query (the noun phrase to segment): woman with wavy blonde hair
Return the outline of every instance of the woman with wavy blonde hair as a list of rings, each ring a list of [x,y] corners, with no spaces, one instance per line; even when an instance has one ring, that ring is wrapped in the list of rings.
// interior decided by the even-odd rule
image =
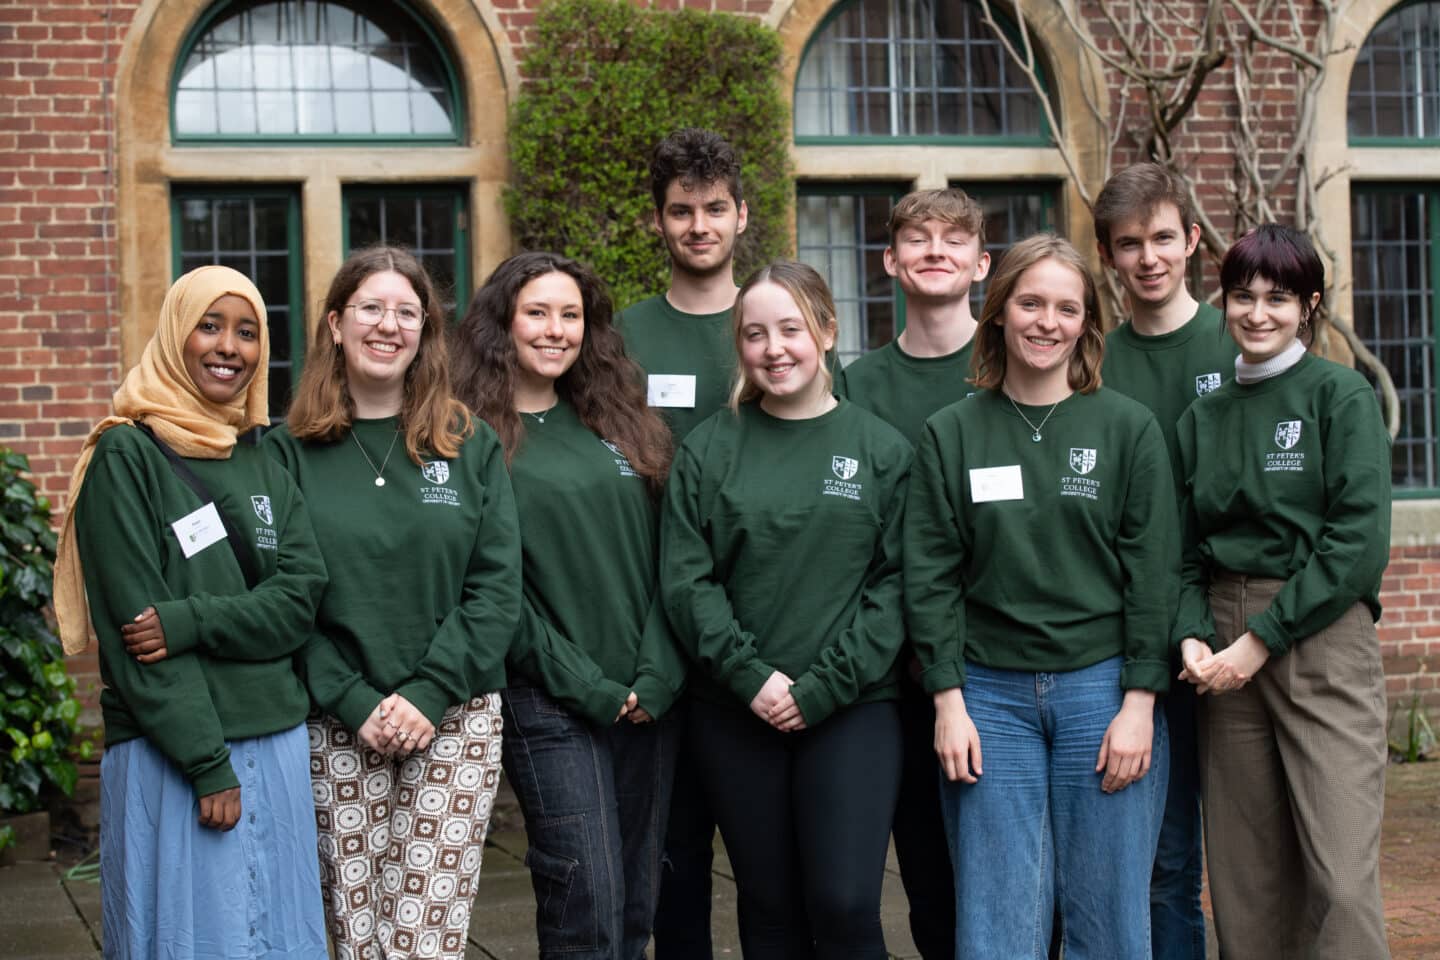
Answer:
[[[500,442],[486,425],[474,422],[450,390],[443,313],[427,273],[410,252],[376,246],[353,253],[333,279],[286,425],[268,434],[263,445],[292,473],[313,504],[314,525],[331,577],[317,616],[316,631],[299,656],[316,711],[310,722],[311,761],[327,917],[337,957],[406,954],[461,958],[486,829],[499,774],[503,661],[519,615],[519,546],[512,494]]]

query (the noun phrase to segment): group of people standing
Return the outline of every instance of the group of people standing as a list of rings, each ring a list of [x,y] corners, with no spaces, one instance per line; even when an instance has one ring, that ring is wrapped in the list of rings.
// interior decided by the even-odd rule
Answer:
[[[748,217],[735,152],[716,134],[690,128],[664,139],[651,158],[655,229],[671,256],[671,288],[618,314],[590,268],[554,253],[521,253],[499,265],[452,330],[424,267],[403,249],[358,250],[334,277],[285,421],[252,447],[240,435],[266,423],[266,309],[250,280],[225,267],[201,267],[174,283],[150,341],[76,465],[56,570],[56,608],[67,650],[99,638],[107,748],[102,763],[102,894],[106,955],[325,957],[461,956],[501,766],[524,815],[541,956],[640,959],[708,959],[711,852],[717,824],[737,879],[741,949],[748,958],[884,957],[879,907],[886,849],[893,833],[917,948],[926,957],[1203,958],[1201,818],[1218,934],[1225,957],[1387,957],[1377,874],[1384,763],[1384,690],[1374,623],[1389,544],[1389,443],[1367,381],[1306,351],[1322,318],[1323,264],[1303,234],[1266,224],[1237,241],[1221,265],[1221,310],[1196,302],[1184,279],[1199,233],[1182,189],[1162,167],[1139,164],[1108,182],[1095,208],[1099,253],[1128,295],[1129,322],[1104,335],[1094,277],[1072,245],[1048,234],[1019,241],[991,273],[980,207],[959,189],[911,193],[894,207],[884,265],[905,297],[905,328],[893,342],[836,370],[837,307],[821,276],[803,263],[775,261],[735,286],[733,252]],[[971,285],[989,276],[983,311],[971,315]]]

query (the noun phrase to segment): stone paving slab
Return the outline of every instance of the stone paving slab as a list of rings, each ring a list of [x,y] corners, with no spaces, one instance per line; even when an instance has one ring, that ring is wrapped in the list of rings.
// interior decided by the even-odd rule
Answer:
[[[60,871],[52,861],[16,863],[0,869],[0,941],[0,957],[15,960],[92,960],[99,955],[98,946],[78,914],[60,878]]]

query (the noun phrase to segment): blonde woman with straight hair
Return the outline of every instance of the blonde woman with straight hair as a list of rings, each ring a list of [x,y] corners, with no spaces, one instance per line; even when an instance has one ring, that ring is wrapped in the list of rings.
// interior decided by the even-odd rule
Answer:
[[[976,395],[939,411],[926,422],[918,448],[904,532],[905,617],[936,712],[935,746],[943,770],[942,805],[956,881],[956,956],[1046,957],[1057,898],[1065,953],[1088,957],[1149,957],[1149,884],[1165,791],[1167,754],[1164,721],[1155,697],[1169,685],[1168,631],[1178,589],[1179,546],[1174,491],[1164,440],[1152,414],[1139,403],[1100,386],[1104,342],[1094,281],[1079,254],[1063,239],[1038,234],[1011,247],[991,281],[975,340]]]
[[[910,447],[901,435],[878,418],[832,394],[825,356],[837,336],[834,302],[820,275],[803,263],[779,262],[759,270],[741,287],[733,313],[740,368],[730,405],[694,429],[680,446],[667,488],[661,547],[661,596],[680,640],[695,663],[690,680],[695,699],[690,747],[714,805],[739,888],[742,950],[747,958],[885,957],[879,910],[882,876],[901,770],[895,658],[901,641],[899,541]]]
[[[373,247],[351,254],[331,283],[286,426],[267,434],[264,445],[294,476],[313,502],[316,535],[333,576],[319,608],[315,633],[299,656],[316,710],[309,725],[320,857],[331,940],[338,958],[392,955],[461,958],[489,816],[500,773],[502,665],[520,615],[520,562],[517,520],[502,447],[490,427],[474,421],[449,388],[444,314],[427,273],[413,255],[399,248]]]

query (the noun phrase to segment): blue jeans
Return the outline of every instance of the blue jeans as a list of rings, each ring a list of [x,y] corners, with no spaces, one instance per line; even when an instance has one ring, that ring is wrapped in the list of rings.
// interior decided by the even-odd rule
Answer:
[[[1156,707],[1151,769],[1145,777],[1117,793],[1105,794],[1095,767],[1104,735],[1125,696],[1119,685],[1121,657],[1081,669],[1062,673],[1033,673],[990,669],[970,663],[964,692],[967,710],[979,733],[984,771],[977,784],[942,781],[942,804],[956,878],[956,956],[967,958],[1046,958],[1058,898],[1065,960],[1139,960],[1150,955],[1149,886],[1167,780],[1168,744],[1162,710]]]
[[[1197,738],[1197,695],[1189,682],[1175,682],[1163,702],[1170,745],[1170,772],[1168,790],[1150,888],[1153,960],[1206,960],[1205,920],[1201,904],[1203,856]]]
[[[668,717],[641,726],[623,720],[607,728],[594,728],[533,686],[511,686],[503,692],[504,732],[503,766],[523,811],[529,843],[526,858],[537,902],[537,928],[541,957],[571,960],[643,960],[658,897],[662,844],[668,811],[678,729]]]

